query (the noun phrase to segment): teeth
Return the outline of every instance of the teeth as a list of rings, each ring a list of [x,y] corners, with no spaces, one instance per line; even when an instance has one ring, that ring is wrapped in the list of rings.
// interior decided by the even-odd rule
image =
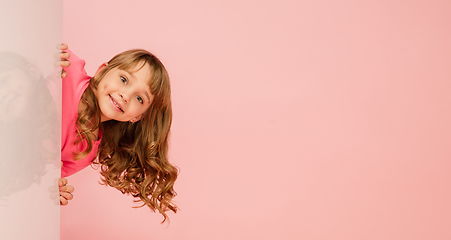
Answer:
[[[120,106],[116,103],[114,99],[111,97],[112,100],[115,105],[122,111],[123,111]]]

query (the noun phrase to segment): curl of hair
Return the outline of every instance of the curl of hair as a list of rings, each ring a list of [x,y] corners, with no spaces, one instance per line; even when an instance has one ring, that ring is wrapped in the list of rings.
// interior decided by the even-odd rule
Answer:
[[[95,134],[94,133],[100,126],[100,111],[93,88],[92,79],[89,86],[82,95],[81,99],[80,101],[87,107],[80,112],[79,112],[76,123],[78,127],[77,132],[77,138],[74,142],[74,145],[79,146],[78,144],[85,140],[86,147],[83,151],[73,153],[74,159],[79,160],[85,157],[92,151],[94,138]]]
[[[172,201],[176,194],[174,186],[179,170],[168,161],[168,141],[172,118],[172,110],[169,77],[165,68],[158,58],[146,50],[138,49],[132,49],[119,54],[112,58],[104,69],[91,79],[89,87],[82,96],[82,100],[87,106],[77,119],[77,124],[80,129],[80,139],[86,139],[89,145],[79,156],[88,154],[92,149],[92,134],[99,126],[103,135],[98,152],[98,157],[93,163],[99,165],[103,184],[116,188],[124,194],[130,194],[135,198],[135,202],[143,203],[138,207],[147,206],[153,211],[157,211],[163,215],[163,223],[168,217],[166,211],[177,212],[177,207]],[[132,70],[138,66],[142,68],[145,64],[149,65],[152,73],[148,83],[151,93],[154,97],[150,106],[139,121],[133,124],[113,120],[100,122],[100,112],[95,95],[95,90],[103,77],[107,72],[116,67],[123,70]]]
[[[7,82],[14,83],[21,82],[21,86],[30,89],[30,91],[23,91],[20,96],[22,101],[27,105],[20,113],[9,115],[9,112],[0,112],[0,206],[4,204],[2,201],[7,199],[10,195],[28,188],[34,183],[40,184],[42,178],[46,173],[46,164],[56,162],[58,167],[60,164],[56,154],[60,149],[45,146],[45,142],[51,143],[50,146],[55,146],[61,137],[57,127],[57,108],[46,83],[46,79],[42,76],[42,72],[37,64],[21,55],[13,52],[0,52],[0,73],[6,73],[6,83],[1,80],[2,84],[0,91],[11,90],[11,86]],[[18,78],[14,71],[22,72],[23,78]],[[5,119],[6,115],[11,118]]]

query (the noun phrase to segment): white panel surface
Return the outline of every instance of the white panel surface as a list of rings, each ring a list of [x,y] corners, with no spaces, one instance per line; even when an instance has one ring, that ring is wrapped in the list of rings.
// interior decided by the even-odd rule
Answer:
[[[21,239],[43,239],[48,240],[59,239],[59,204],[57,182],[60,175],[60,111],[61,93],[59,73],[60,69],[55,67],[56,57],[58,51],[57,46],[62,40],[62,0],[13,1],[0,0],[0,30],[1,34],[0,43],[0,240]]]

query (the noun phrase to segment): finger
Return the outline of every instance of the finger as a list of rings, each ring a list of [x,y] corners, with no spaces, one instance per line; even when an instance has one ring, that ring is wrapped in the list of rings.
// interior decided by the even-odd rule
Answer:
[[[60,205],[64,205],[63,206],[68,204],[68,202],[64,197],[60,196]]]
[[[54,193],[50,193],[49,197],[51,198],[49,199],[55,200],[59,200],[60,195],[58,195],[60,194],[56,192]]]
[[[56,49],[60,50],[64,50],[68,49],[68,45],[64,43],[60,43],[62,44],[57,44],[56,47]]]
[[[66,60],[62,60],[64,61],[60,61],[60,66],[64,68],[66,68],[70,66],[71,65],[70,61]]]
[[[61,54],[60,52],[60,58],[66,60],[70,58],[70,53],[66,52],[62,52]]]
[[[73,199],[73,195],[69,193],[65,192],[61,192],[60,195],[61,196],[65,198],[67,200],[72,200]]]
[[[67,185],[59,187],[59,191],[61,192],[65,192],[72,193],[74,192],[74,187],[69,185]]]
[[[66,78],[67,76],[67,72],[63,69],[61,74],[61,78]]]
[[[66,188],[65,192],[72,193],[74,192],[74,187],[69,185],[65,186]]]
[[[67,183],[68,182],[66,178],[60,178],[59,183],[58,181],[59,187],[65,186]]]

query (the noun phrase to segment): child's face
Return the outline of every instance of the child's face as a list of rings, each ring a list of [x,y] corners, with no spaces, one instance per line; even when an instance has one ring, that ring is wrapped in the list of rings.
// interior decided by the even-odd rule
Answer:
[[[12,69],[8,71],[4,71],[0,72],[0,86],[1,84],[0,93],[0,120],[5,122],[12,121],[16,120],[24,116],[27,111],[27,106],[33,101],[31,96],[32,80],[30,76],[20,70],[16,69]]]
[[[143,113],[149,108],[153,100],[153,96],[147,83],[151,76],[151,71],[149,65],[145,64],[140,70],[141,64],[137,64],[132,70],[123,70],[116,68],[111,69],[101,80],[97,88],[96,95],[99,105],[101,113],[101,121],[115,120],[123,122],[130,121],[137,121],[141,118]]]

